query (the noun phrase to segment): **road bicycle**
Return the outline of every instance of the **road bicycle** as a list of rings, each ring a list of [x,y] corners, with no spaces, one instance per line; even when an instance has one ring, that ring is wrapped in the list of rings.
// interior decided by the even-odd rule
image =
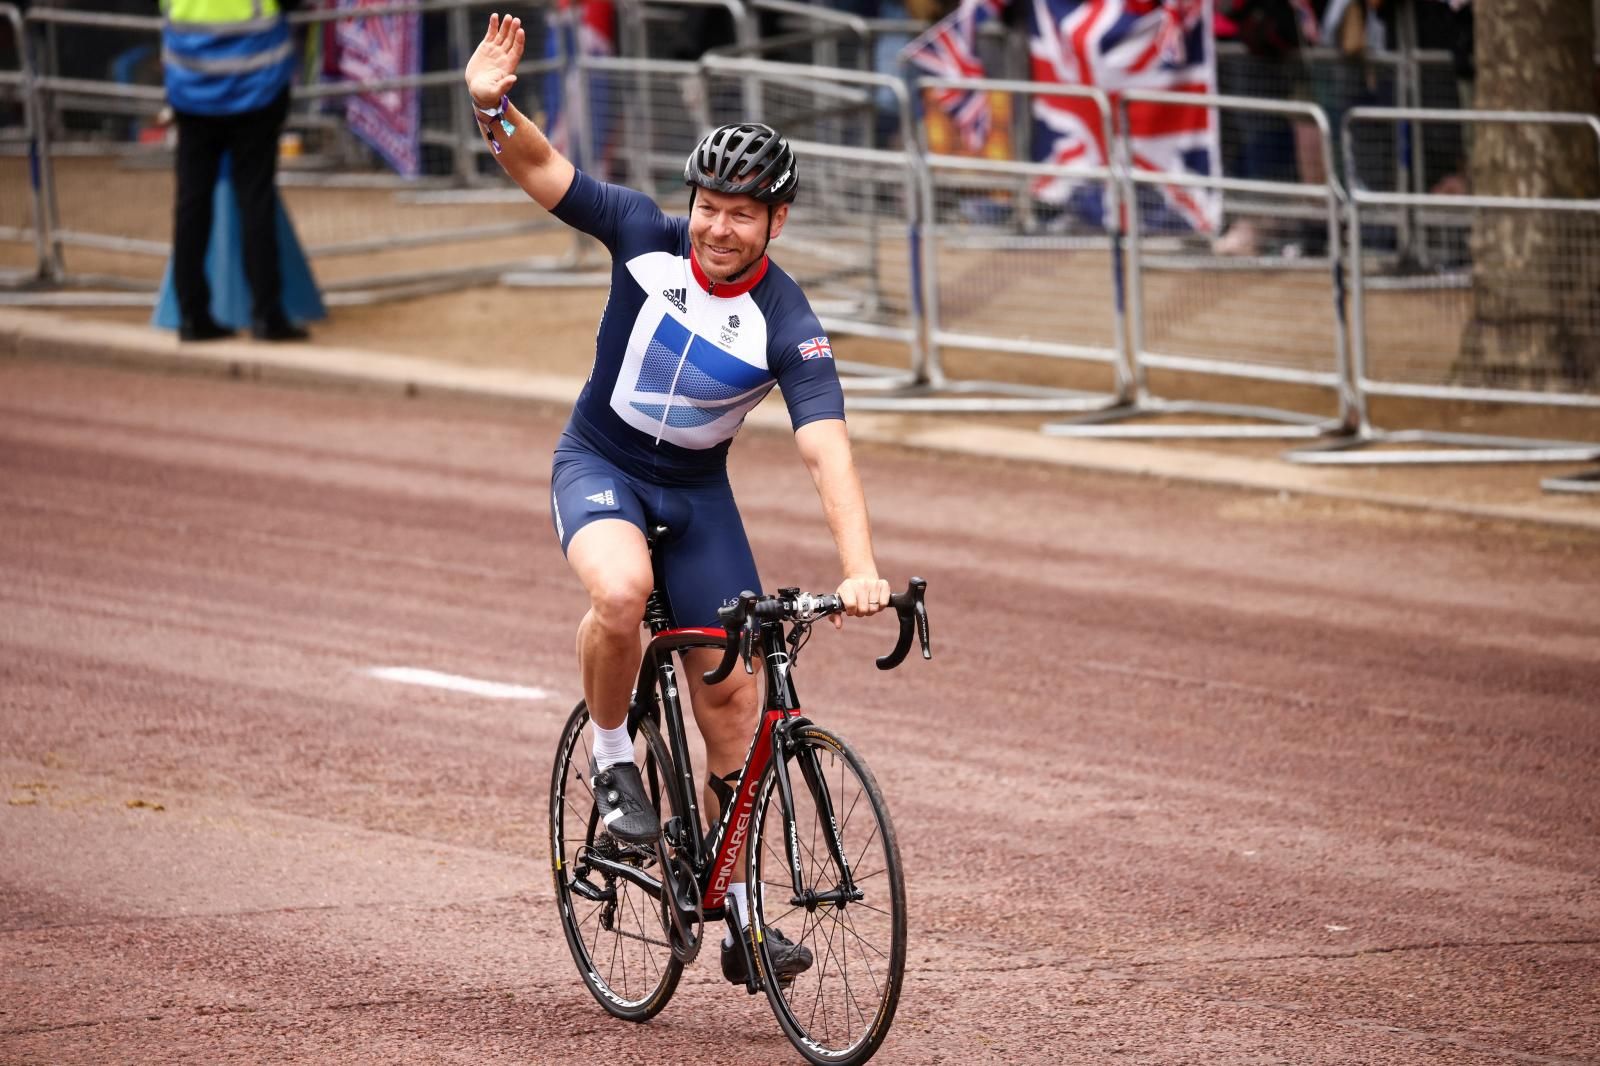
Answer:
[[[743,960],[747,993],[764,992],[784,1034],[809,1062],[833,1066],[866,1062],[880,1046],[894,1017],[902,984],[906,946],[905,888],[897,841],[881,791],[868,767],[842,737],[803,716],[792,673],[813,624],[844,609],[837,596],[784,588],[772,597],[746,592],[719,613],[723,628],[673,628],[657,583],[645,610],[651,638],[644,652],[628,720],[645,789],[660,815],[662,830],[654,845],[631,845],[612,837],[597,816],[592,789],[592,733],[587,707],[580,701],[562,732],[553,769],[550,818],[555,891],[566,939],[583,980],[602,1008],[618,1018],[642,1023],[663,1010],[704,940],[706,923],[723,919]],[[702,678],[716,684],[741,660],[749,673],[758,659],[765,678],[764,708],[738,779],[708,834],[703,834],[673,655],[695,648],[720,649],[723,660]],[[931,658],[923,579],[913,578],[906,592],[890,596],[901,627],[897,645],[876,664],[886,671],[904,661],[916,633],[924,659]],[[777,980],[769,931],[780,927],[813,955],[809,970]],[[749,901],[748,922],[737,922],[728,892],[742,853]]]

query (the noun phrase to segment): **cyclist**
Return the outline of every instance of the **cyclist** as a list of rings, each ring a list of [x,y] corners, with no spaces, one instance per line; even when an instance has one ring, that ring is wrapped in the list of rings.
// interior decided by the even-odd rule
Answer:
[[[611,289],[597,337],[595,363],[554,453],[551,518],[569,564],[591,599],[577,636],[582,686],[594,729],[595,803],[614,838],[651,844],[659,833],[656,813],[646,798],[625,725],[640,659],[640,625],[654,578],[644,530],[659,522],[672,532],[655,550],[673,620],[678,626],[718,626],[717,607],[761,583],[727,478],[726,453],[745,416],[776,385],[781,386],[801,456],[814,480],[845,576],[836,590],[850,616],[873,615],[889,602],[889,587],[875,565],[866,506],[845,428],[842,392],[827,338],[797,283],[767,258],[767,245],[782,232],[799,181],[794,154],[786,140],[770,127],[753,123],[720,127],[700,141],[686,162],[690,217],[668,217],[644,194],[597,180],[577,170],[507,98],[526,41],[518,18],[490,16],[487,32],[464,71],[479,126],[507,174],[553,216],[602,241],[613,257]],[[730,793],[722,775],[737,775],[758,716],[754,678],[738,671],[714,687],[699,680],[718,656],[703,649],[686,654],[691,703],[707,752],[706,810],[719,810]],[[780,976],[792,976],[811,965],[810,951],[796,946],[776,963]],[[723,942],[723,971],[730,980],[744,982],[743,957],[729,937]],[[747,905],[742,881],[729,888],[741,918]]]

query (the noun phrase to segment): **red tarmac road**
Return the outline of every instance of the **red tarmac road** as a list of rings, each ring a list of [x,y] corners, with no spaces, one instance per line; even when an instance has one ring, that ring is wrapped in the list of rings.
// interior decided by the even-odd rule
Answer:
[[[873,448],[861,452],[882,563],[894,582],[927,576],[936,660],[880,675],[870,661],[893,641],[888,623],[818,633],[796,673],[810,713],[853,740],[884,784],[908,864],[911,932],[907,988],[881,1063],[1600,1063],[1600,539],[1587,535]],[[7,1063],[511,1063],[798,1062],[759,998],[731,991],[705,957],[655,1023],[633,1027],[605,1016],[578,982],[552,907],[544,814],[553,741],[576,695],[571,633],[583,606],[547,526],[547,464],[561,415],[529,406],[313,390],[7,360],[0,364],[0,848],[0,1061]],[[786,436],[750,430],[735,450],[734,478],[768,583],[832,587],[836,567],[813,492]],[[411,667],[544,690],[508,700],[379,679],[373,667]]]

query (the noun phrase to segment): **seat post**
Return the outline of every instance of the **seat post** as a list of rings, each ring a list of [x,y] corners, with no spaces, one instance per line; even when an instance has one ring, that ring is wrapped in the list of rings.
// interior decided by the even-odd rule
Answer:
[[[645,607],[644,622],[653,636],[674,626],[663,589],[663,584],[655,553],[656,545],[670,537],[670,528],[661,524],[654,524],[646,530],[647,547],[651,554],[653,586]]]

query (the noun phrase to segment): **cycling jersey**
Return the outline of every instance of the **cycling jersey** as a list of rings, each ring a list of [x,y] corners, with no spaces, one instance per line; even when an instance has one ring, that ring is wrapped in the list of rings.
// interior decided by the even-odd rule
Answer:
[[[796,281],[765,257],[736,283],[713,283],[691,256],[687,219],[666,216],[647,195],[579,173],[553,213],[560,220],[599,239],[613,255],[612,285],[597,337],[595,363],[567,427],[567,435],[600,454],[630,476],[661,484],[711,484],[725,479],[727,448],[746,416],[775,385],[781,387],[795,430],[812,421],[844,417],[843,397],[827,337]]]

